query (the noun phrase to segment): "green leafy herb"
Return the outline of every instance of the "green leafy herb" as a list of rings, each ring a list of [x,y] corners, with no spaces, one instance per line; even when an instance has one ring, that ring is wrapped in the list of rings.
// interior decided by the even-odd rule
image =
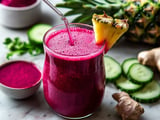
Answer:
[[[9,51],[6,56],[8,60],[9,58],[10,60],[10,57],[16,54],[17,55],[22,55],[26,53],[28,53],[33,56],[34,56],[44,53],[43,49],[43,45],[38,45],[32,44],[29,42],[23,41],[19,39],[21,38],[17,37],[13,39],[10,38],[6,38],[4,42],[4,43],[7,47]]]

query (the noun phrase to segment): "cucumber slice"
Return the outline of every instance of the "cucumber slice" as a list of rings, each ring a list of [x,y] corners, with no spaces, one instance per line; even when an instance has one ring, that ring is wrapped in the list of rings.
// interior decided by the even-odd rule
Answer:
[[[46,24],[37,24],[33,26],[28,30],[28,32],[27,33],[29,41],[33,44],[42,44],[43,42],[43,38],[44,34],[53,26]]]
[[[145,84],[151,81],[152,81],[153,77],[153,72],[150,68],[139,63],[134,63],[129,69],[128,74],[128,78],[133,82],[139,84]]]
[[[105,72],[106,70],[105,74],[106,72],[106,80],[112,82],[116,79],[120,77],[122,72],[121,66],[120,65],[116,60],[109,56],[106,56],[105,54],[104,58]]]
[[[129,58],[125,60],[124,60],[121,66],[122,66],[122,70],[124,75],[127,76],[130,66],[135,63],[139,63],[137,59],[135,58]]]
[[[115,83],[117,87],[123,91],[127,91],[125,92],[129,93],[137,91],[143,87],[143,85],[136,84],[128,80],[126,77],[122,76],[118,79],[117,79]]]
[[[138,91],[130,94],[132,98],[139,102],[145,103],[149,103],[154,102],[160,99],[160,86],[158,82],[154,80],[153,81],[145,85],[145,87]]]

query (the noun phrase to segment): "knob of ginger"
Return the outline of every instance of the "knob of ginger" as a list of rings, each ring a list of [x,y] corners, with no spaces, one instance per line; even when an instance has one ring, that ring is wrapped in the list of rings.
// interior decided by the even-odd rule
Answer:
[[[154,67],[158,67],[157,68],[160,72],[160,46],[159,48],[155,48],[150,50],[143,51],[138,54],[138,60],[141,64],[150,66]]]
[[[141,107],[141,105],[137,102],[132,99],[126,92],[121,92],[119,93],[115,93],[111,96],[119,103],[116,105],[116,109],[119,115],[121,115],[122,119],[123,120],[138,120],[140,117],[142,113],[143,115],[144,111],[143,107]]]

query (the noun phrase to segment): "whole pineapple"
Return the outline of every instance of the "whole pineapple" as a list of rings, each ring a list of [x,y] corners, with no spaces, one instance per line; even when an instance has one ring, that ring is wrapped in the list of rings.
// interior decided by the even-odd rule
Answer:
[[[128,20],[130,27],[128,31],[125,35],[125,37],[129,40],[131,40],[137,42],[142,42],[150,44],[159,45],[160,45],[160,0],[64,0],[64,3],[60,3],[56,5],[58,7],[69,8],[69,11],[64,15],[68,16],[73,15],[77,15],[73,22],[77,22],[91,24],[91,20],[94,13],[101,14],[105,11],[107,14],[115,18],[123,18],[128,19]]]

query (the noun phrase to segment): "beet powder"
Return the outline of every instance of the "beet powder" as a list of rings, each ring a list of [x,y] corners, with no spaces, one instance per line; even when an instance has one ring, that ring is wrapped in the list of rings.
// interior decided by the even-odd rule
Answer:
[[[41,73],[33,63],[22,61],[13,61],[15,62],[10,62],[1,66],[0,69],[0,83],[1,83],[9,87],[16,88],[28,88],[34,86],[41,78]]]
[[[33,4],[38,0],[1,0],[0,3],[6,6],[15,7],[25,7]]]

